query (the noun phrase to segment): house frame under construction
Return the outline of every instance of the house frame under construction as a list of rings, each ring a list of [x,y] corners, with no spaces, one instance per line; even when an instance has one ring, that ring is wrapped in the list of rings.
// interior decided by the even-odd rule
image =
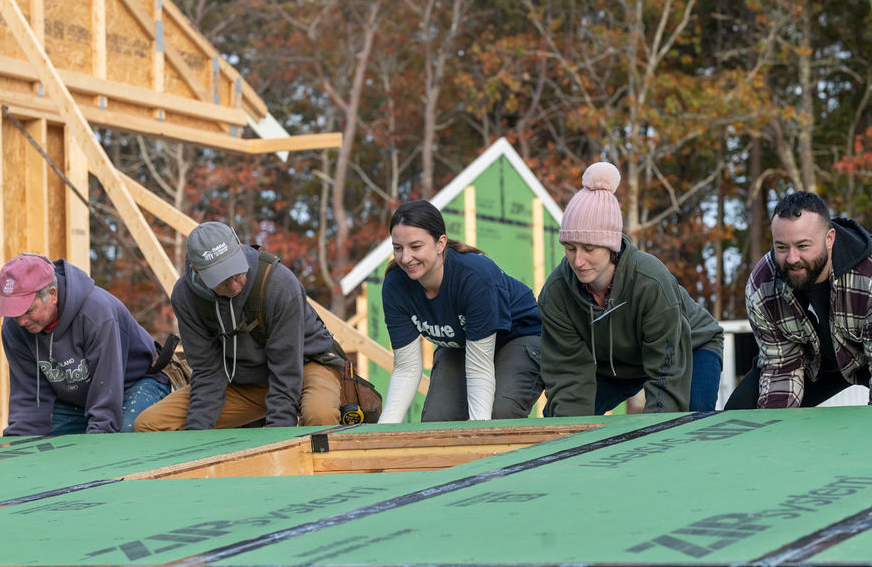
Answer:
[[[197,223],[174,207],[117,170],[94,135],[94,126],[231,152],[254,154],[340,147],[341,133],[289,136],[269,114],[266,104],[169,0],[0,0],[0,233],[0,264],[22,252],[41,253],[53,259],[63,257],[89,272],[90,250],[88,190],[90,174],[99,181],[160,285],[168,295],[179,274],[146,221],[142,211],[149,212],[185,236]],[[367,341],[321,306],[315,305],[329,327],[353,349],[367,348]],[[9,372],[4,357],[0,370],[0,428],[8,424]],[[372,355],[387,364],[392,358],[380,346]],[[260,138],[241,137],[245,127],[250,127]]]

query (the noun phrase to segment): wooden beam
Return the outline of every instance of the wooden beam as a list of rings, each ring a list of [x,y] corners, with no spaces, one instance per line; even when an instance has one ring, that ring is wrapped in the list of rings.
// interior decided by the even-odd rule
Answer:
[[[6,145],[3,133],[5,119],[5,115],[0,112],[0,198],[0,227],[0,262],[4,262],[9,259],[5,255],[6,247],[6,232],[5,219],[7,203],[4,172],[4,168],[7,167]]]
[[[66,247],[66,259],[90,274],[90,210],[88,204],[83,202],[70,187],[65,186],[65,203],[67,224]],[[65,156],[64,173],[86,200],[89,196],[89,179],[87,159],[67,127],[64,131],[65,143]]]
[[[130,194],[138,206],[159,218],[174,230],[186,236],[198,225],[196,221],[183,213],[128,176],[119,172]]]
[[[95,172],[133,237],[167,294],[169,295],[178,275],[172,263],[147,224],[142,214],[127,191],[121,178],[95,137],[91,128],[37,39],[15,0],[5,0],[0,3],[0,11],[9,29],[39,76],[49,97],[58,106],[58,110],[69,130],[72,138],[79,144],[91,167]]]
[[[241,141],[246,147],[245,152],[254,154],[267,153],[272,153],[282,151],[297,151],[317,149],[338,148],[342,146],[342,133],[328,133],[291,136],[285,138],[265,139],[246,139]]]
[[[538,198],[534,198],[532,202],[532,232],[534,284],[533,293],[537,298],[544,284],[546,276],[544,272],[544,214],[542,201]],[[543,417],[544,413],[544,408],[547,403],[547,398],[543,392],[538,399],[535,405],[534,411],[538,417]]]
[[[331,434],[329,438],[330,450],[359,450],[433,447],[479,446],[486,445],[530,445],[597,428],[604,424],[575,424],[564,424],[468,427],[457,429],[396,430],[375,432],[357,433],[352,430]]]
[[[470,246],[477,246],[476,206],[476,202],[475,187],[469,186],[464,189],[464,242]]]
[[[532,233],[534,286],[533,289],[534,294],[537,298],[545,280],[544,265],[544,248],[545,244],[544,231],[544,213],[542,199],[534,198],[532,202]]]
[[[24,148],[24,186],[26,198],[26,206],[24,211],[26,232],[24,236],[27,249],[20,251],[49,255],[49,233],[47,176],[48,168],[46,161],[29,142]],[[41,148],[46,148],[47,132],[47,122],[43,119],[25,121],[24,126],[27,132]]]
[[[91,51],[92,73],[95,78],[103,80],[107,79],[107,38],[106,5],[106,0],[91,0]]]
[[[130,104],[147,108],[170,108],[173,113],[194,118],[235,125],[242,127],[247,124],[246,114],[241,110],[190,99],[168,93],[162,93],[136,86],[94,77],[78,72],[60,69],[58,73],[69,90],[78,94],[93,96],[104,96],[108,101],[115,100]],[[0,75],[27,81],[39,81],[36,71],[28,62],[0,55]],[[6,91],[13,95],[15,91]]]
[[[166,478],[203,478],[209,476],[274,476],[280,474],[311,474],[311,460],[308,455],[311,451],[311,438],[306,436],[218,455],[149,470],[125,476],[124,480],[134,480]],[[300,459],[309,460],[308,470],[299,463]],[[245,471],[248,473],[240,475],[240,471]]]
[[[29,0],[30,14],[30,20],[35,38],[39,45],[44,46],[45,36],[45,11],[44,0]]]
[[[154,11],[154,31],[155,51],[153,59],[152,72],[152,88],[162,94],[166,87],[165,66],[166,39],[163,18],[163,2],[160,0],[152,0]]]
[[[113,129],[138,133],[199,146],[245,154],[255,154],[260,153],[257,147],[250,144],[250,140],[230,137],[225,133],[216,131],[210,132],[194,127],[181,125],[139,116],[133,116],[119,112],[107,111],[88,105],[81,105],[81,111],[91,124],[104,126]]]
[[[341,147],[341,133],[335,133],[304,135],[268,140],[235,138],[218,131],[210,132],[199,128],[159,120],[149,117],[102,109],[92,104],[80,104],[79,109],[90,124],[120,131],[126,131],[188,144],[249,155],[274,152],[284,149],[294,151]],[[0,99],[7,103],[14,114],[32,118],[39,117],[62,123],[63,120],[52,101],[26,94],[0,90]]]
[[[362,292],[356,299],[356,322],[348,321],[349,325],[352,325],[361,336],[368,337],[368,317],[367,284],[365,281],[362,286]],[[365,353],[359,351],[357,354],[357,372],[365,379],[369,378],[368,369],[369,371],[369,359]]]

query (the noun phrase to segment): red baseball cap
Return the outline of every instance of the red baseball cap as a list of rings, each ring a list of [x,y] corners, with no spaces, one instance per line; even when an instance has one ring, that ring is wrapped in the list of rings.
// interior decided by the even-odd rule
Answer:
[[[27,254],[10,259],[0,271],[0,316],[7,317],[18,317],[24,314],[30,307],[37,292],[44,288],[53,282],[55,277],[54,266],[45,256]]]

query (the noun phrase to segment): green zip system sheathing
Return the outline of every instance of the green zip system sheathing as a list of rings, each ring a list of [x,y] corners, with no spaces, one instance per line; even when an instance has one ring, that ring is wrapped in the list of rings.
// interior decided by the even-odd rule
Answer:
[[[732,564],[753,563],[759,565],[872,563],[872,466],[868,438],[872,414],[865,406],[811,409],[615,416],[452,424],[365,425],[351,428],[274,429],[80,436],[11,440],[0,451],[0,565],[379,565]],[[326,455],[342,444],[344,436],[375,437],[411,431],[421,436],[455,435],[459,442],[473,429],[562,427],[585,425],[584,430],[440,470],[389,473],[146,479],[151,472],[268,447],[296,440]]]

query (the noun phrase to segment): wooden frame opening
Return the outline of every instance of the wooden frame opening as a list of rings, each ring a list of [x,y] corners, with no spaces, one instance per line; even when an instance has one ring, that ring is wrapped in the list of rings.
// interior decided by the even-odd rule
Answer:
[[[350,474],[438,470],[596,428],[603,424],[570,424],[560,425],[472,428],[456,429],[378,432],[328,431],[300,437],[259,447],[148,471],[125,477],[131,479],[205,478],[335,474]]]

